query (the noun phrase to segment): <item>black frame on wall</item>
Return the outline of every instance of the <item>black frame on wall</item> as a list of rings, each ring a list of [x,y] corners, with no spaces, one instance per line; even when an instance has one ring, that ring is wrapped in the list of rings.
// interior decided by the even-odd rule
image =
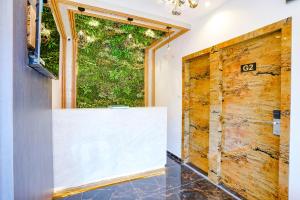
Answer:
[[[43,7],[44,1],[42,0],[36,0],[36,4],[35,6],[36,12],[36,16],[35,23],[36,21],[35,43],[35,48],[33,49],[28,49],[28,63],[29,67],[30,67],[37,71],[41,74],[47,77],[52,79],[56,79],[58,77],[56,77],[49,71],[44,67],[45,65],[44,61],[42,60],[40,56],[41,52],[41,24]],[[29,0],[28,3],[30,4]]]

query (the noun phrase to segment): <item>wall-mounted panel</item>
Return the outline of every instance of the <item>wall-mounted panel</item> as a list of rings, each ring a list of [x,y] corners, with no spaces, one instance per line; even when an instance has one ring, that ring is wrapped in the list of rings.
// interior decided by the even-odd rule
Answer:
[[[190,134],[189,143],[189,162],[191,163],[206,173],[208,173],[208,160],[209,138],[209,125],[210,99],[209,90],[210,72],[209,57],[210,56],[206,55],[193,60],[189,64],[189,78],[190,86],[189,101],[189,130]]]

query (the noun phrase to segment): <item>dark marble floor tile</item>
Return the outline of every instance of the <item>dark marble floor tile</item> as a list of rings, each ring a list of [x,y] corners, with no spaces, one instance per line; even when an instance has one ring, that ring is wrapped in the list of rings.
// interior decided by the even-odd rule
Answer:
[[[140,197],[151,194],[156,193],[157,193],[162,190],[165,186],[165,185],[158,181],[157,178],[158,177],[149,177],[151,178],[136,180],[131,182],[132,185],[135,190]]]
[[[173,191],[178,194],[179,198],[182,200],[205,200],[232,200],[236,199],[234,198],[225,192],[208,181],[204,179],[203,180],[197,181],[187,185],[180,187],[179,192],[177,188],[177,190]]]
[[[75,195],[63,198],[62,200],[81,200],[82,199],[82,195],[84,194],[81,193],[76,195]]]
[[[151,185],[150,183],[151,188],[146,189],[144,188],[140,188],[140,190],[144,192],[139,192],[140,197],[144,198],[148,198],[165,199],[171,199],[176,197],[179,192],[180,187],[187,185],[200,180],[205,179],[188,168],[184,166],[181,166],[177,164],[177,166],[168,167],[166,170],[166,174],[164,175],[153,177],[151,179]],[[172,193],[168,192],[172,190]]]
[[[160,193],[142,197],[142,200],[173,200],[234,200],[234,198],[229,195],[211,183],[204,179],[202,179],[189,184],[168,190],[164,190],[166,191]]]
[[[203,179],[203,178],[186,167],[181,165],[174,161],[173,161],[172,165],[168,167],[166,167],[166,172],[164,175],[138,180],[132,182],[133,186],[138,193],[138,195],[142,197],[146,196],[150,194],[159,194],[167,190],[171,189],[187,184]]]
[[[177,193],[161,193],[159,194],[154,194],[150,196],[146,196],[141,198],[141,200],[180,200],[180,198]]]
[[[106,188],[102,189],[101,189],[90,191],[83,193],[82,200],[109,200],[111,197],[114,191],[114,190],[109,188],[105,189]]]
[[[113,186],[107,188],[105,189],[109,189],[113,190],[110,200],[131,200],[138,199],[139,196],[138,195],[137,191],[136,191],[131,183],[132,182],[129,182],[125,183]],[[92,199],[95,200],[99,200],[97,199]]]
[[[204,178],[200,176],[185,166],[179,165],[175,165],[177,166],[174,166],[166,168],[166,174],[163,176],[156,177],[156,178],[160,184],[161,185],[165,186],[164,190],[165,189],[169,190],[170,189],[188,184],[202,179]]]
[[[191,170],[187,167],[183,165],[176,165],[178,166],[174,166],[166,168],[166,176],[169,177],[176,178],[181,181],[181,184],[189,183],[189,182],[201,179],[203,179],[204,178],[200,176],[196,173]]]
[[[173,160],[168,155],[168,162],[166,166],[166,172],[164,175],[141,179],[128,182],[87,192],[64,199],[62,200],[233,200],[234,198],[205,179],[204,178],[187,167]]]
[[[126,182],[128,183],[124,183],[99,189],[83,193],[82,198],[82,200],[132,200],[139,199],[139,197],[137,194],[136,190],[135,190],[130,182]]]

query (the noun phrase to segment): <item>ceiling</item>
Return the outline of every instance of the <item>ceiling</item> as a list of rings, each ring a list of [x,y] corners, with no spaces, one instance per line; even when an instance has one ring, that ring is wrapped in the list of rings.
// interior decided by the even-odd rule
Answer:
[[[167,5],[163,3],[163,0],[93,0],[100,3],[102,2],[112,4],[110,5],[115,5],[142,12],[162,17],[168,18],[174,20],[183,22],[188,23],[194,19],[200,17],[202,17],[208,14],[225,3],[227,0],[200,0],[198,8],[192,9],[187,6],[183,7],[183,12],[181,16],[173,16],[171,13],[172,7],[171,5]],[[211,2],[209,7],[205,6],[205,5],[207,1]]]

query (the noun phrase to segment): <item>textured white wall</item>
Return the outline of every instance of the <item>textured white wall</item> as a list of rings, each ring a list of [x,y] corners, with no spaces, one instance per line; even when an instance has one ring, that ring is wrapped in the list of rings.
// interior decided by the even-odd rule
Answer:
[[[131,108],[127,109],[90,109],[58,110],[53,110],[53,132],[54,154],[54,187],[56,191],[61,189],[79,186],[99,181],[138,173],[163,168],[166,163],[167,112],[166,108]]]
[[[14,199],[13,188],[13,66],[13,1],[1,1],[0,12],[0,79],[0,199],[5,199],[10,200]]]
[[[14,164],[13,168],[14,172],[14,200],[44,200],[52,198],[53,181],[52,132],[52,111],[51,107],[52,101],[51,86],[51,80],[31,68],[27,66],[26,20],[27,1],[13,0],[13,53],[13,66],[6,66],[13,68],[13,150]]]
[[[291,16],[293,17],[292,73],[292,95],[291,118],[291,137],[290,160],[290,199],[297,200],[300,196],[300,159],[299,154],[300,140],[300,136],[299,132],[300,128],[300,95],[299,91],[300,81],[299,77],[300,69],[300,1],[293,1],[286,5],[284,0],[254,0],[250,1],[244,0],[231,0],[209,15],[204,18],[196,20],[192,23],[192,30],[188,33],[171,43],[171,50],[168,52],[165,48],[161,49],[157,52],[156,88],[157,106],[168,106],[168,150],[181,157],[181,134],[182,82],[182,65],[181,60],[183,56],[203,49],[256,29],[269,24]]]

